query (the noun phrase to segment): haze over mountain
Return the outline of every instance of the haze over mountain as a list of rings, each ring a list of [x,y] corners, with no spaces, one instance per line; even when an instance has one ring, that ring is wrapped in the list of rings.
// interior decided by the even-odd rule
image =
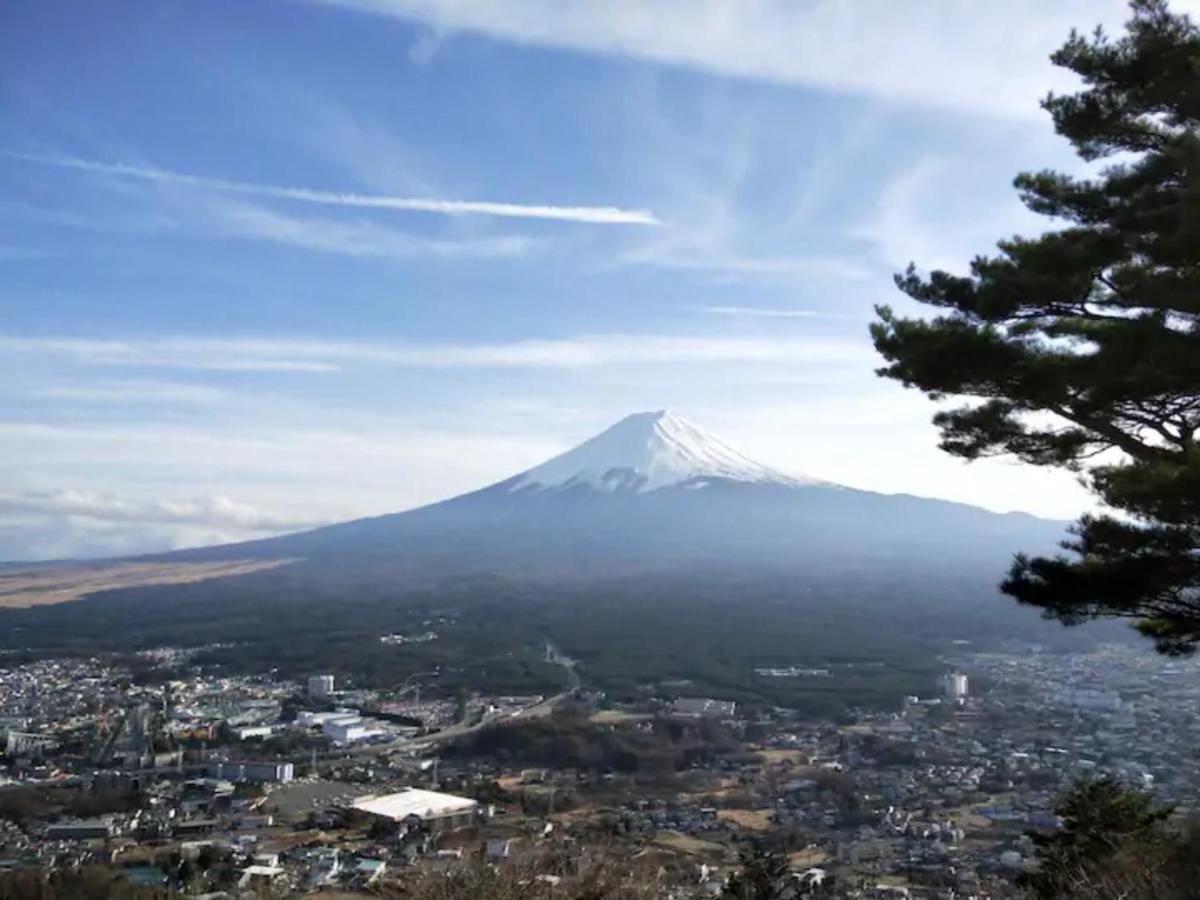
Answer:
[[[668,411],[632,414],[586,442],[531,469],[480,490],[411,511],[358,520],[259,541],[176,552],[162,558],[184,560],[295,558],[317,569],[421,578],[497,574],[507,577],[567,579],[692,567],[756,570],[871,567],[885,563],[909,568],[966,564],[994,568],[1018,550],[1044,550],[1062,535],[1063,525],[1022,514],[998,514],[962,504],[903,495],[879,494],[779,472],[748,458],[703,429]]]

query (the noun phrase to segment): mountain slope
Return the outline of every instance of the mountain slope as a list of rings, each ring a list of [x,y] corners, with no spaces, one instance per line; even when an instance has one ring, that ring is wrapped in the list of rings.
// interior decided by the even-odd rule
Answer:
[[[442,686],[545,693],[556,689],[559,670],[539,663],[547,639],[579,661],[588,685],[621,696],[641,696],[646,685],[669,679],[690,679],[699,695],[753,698],[825,715],[847,705],[896,704],[901,696],[932,689],[939,654],[964,639],[986,646],[1011,638],[1064,643],[1059,627],[997,595],[996,584],[1012,552],[1050,550],[1065,526],[1024,515],[999,515],[963,504],[863,491],[774,472],[670,413],[633,415],[575,450],[489,487],[412,511],[347,522],[272,539],[151,557],[146,562],[241,561],[262,571],[188,584],[129,586],[54,606],[5,611],[0,647],[58,653],[151,647],[214,645],[205,659],[234,671],[347,672],[362,684],[394,684],[415,673],[439,670]],[[845,676],[815,686],[809,679],[759,679],[757,666],[846,663]],[[398,650],[378,640],[384,634],[428,627],[439,620],[439,640]]]
[[[632,415],[572,450],[493,486],[415,510],[348,522],[261,541],[169,554],[172,559],[299,558],[311,573],[421,579],[497,574],[510,578],[573,579],[640,572],[694,569],[773,570],[925,568],[932,566],[988,566],[992,575],[1015,550],[1046,550],[1062,535],[1063,525],[1020,514],[997,514],[962,504],[900,495],[884,495],[781,474],[748,458],[677,415],[662,411]]]

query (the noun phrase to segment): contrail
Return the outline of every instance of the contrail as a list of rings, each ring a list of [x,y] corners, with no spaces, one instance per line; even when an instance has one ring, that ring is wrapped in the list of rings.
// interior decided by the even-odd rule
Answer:
[[[72,157],[44,156],[10,153],[11,157],[31,162],[159,183],[184,184],[231,193],[281,199],[314,204],[373,209],[425,212],[447,215],[484,215],[515,218],[526,218],[610,225],[661,225],[652,211],[603,206],[566,206],[532,205],[502,202],[402,197],[360,194],[252,183],[189,174],[160,168],[118,163],[108,163]]]

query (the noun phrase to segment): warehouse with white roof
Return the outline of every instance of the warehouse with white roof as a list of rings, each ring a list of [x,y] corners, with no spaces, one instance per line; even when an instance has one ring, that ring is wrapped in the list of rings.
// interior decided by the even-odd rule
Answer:
[[[358,798],[351,804],[354,809],[398,823],[417,821],[425,829],[438,831],[464,827],[471,824],[477,815],[479,804],[475,800],[448,794],[414,788],[408,788],[399,792],[385,795],[370,795]]]

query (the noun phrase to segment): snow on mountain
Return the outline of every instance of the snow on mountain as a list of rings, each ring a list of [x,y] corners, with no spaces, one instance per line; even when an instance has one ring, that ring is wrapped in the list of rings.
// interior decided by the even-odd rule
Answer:
[[[668,411],[661,410],[630,415],[596,436],[572,449],[515,477],[508,485],[509,492],[559,489],[586,485],[598,490],[647,492],[674,485],[702,487],[706,478],[750,483],[795,486],[822,484],[814,480],[791,477],[751,460],[699,427]]]

